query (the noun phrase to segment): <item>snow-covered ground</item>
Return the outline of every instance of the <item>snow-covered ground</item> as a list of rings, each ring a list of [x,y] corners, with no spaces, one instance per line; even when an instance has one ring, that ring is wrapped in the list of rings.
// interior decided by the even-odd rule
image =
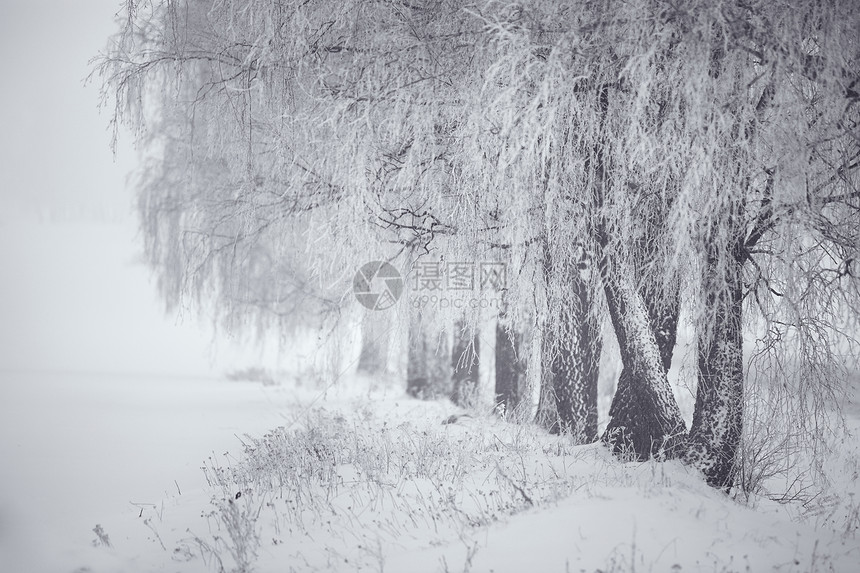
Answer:
[[[760,500],[755,509],[712,490],[679,463],[620,464],[597,445],[581,446],[489,418],[464,417],[449,425],[441,422],[457,411],[448,404],[407,400],[394,384],[349,377],[328,388],[198,379],[52,374],[4,375],[0,487],[0,559],[6,572],[218,571],[218,558],[228,572],[236,564],[229,551],[246,542],[257,571],[605,571],[857,571],[860,555],[856,516],[846,519],[793,521],[790,509]],[[285,429],[254,443],[279,425]],[[215,484],[219,467],[224,487]],[[96,524],[109,543],[100,542]]]
[[[71,572],[93,561],[91,541],[96,537],[92,530],[99,523],[110,535],[119,521],[139,515],[141,508],[157,506],[170,495],[201,488],[205,482],[200,466],[206,455],[237,448],[237,436],[245,432],[258,433],[284,422],[280,415],[285,405],[277,402],[278,396],[254,384],[229,383],[206,379],[98,374],[46,373],[4,373],[0,374],[2,397],[0,425],[0,570],[12,572]],[[113,534],[117,553],[127,557],[152,549],[146,541],[147,529],[129,532],[129,539]]]

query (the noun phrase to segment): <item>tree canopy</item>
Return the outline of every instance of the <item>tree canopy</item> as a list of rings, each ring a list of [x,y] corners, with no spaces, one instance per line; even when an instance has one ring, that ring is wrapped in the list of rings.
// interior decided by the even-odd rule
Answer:
[[[333,309],[339,296],[330,286],[351,273],[343,265],[375,251],[384,257],[502,257],[511,268],[506,313],[515,321],[528,317],[547,331],[560,332],[572,318],[563,309],[582,307],[595,321],[610,316],[626,367],[613,408],[614,432],[644,424],[624,446],[651,456],[683,436],[688,459],[722,486],[732,472],[713,460],[734,455],[741,432],[744,382],[742,329],[754,331],[771,358],[784,362],[789,342],[802,348],[795,371],[816,374],[818,383],[800,394],[820,402],[832,360],[852,351],[858,296],[856,261],[860,228],[860,39],[860,10],[850,1],[697,1],[678,4],[661,0],[497,3],[378,1],[252,1],[199,0],[127,2],[120,32],[97,63],[118,121],[130,123],[151,154],[141,185],[141,212],[150,260],[160,270],[167,295],[208,296],[222,307],[244,311],[253,305],[289,315],[299,294]],[[698,404],[689,439],[666,380],[681,307],[686,308],[699,339]],[[294,277],[287,292],[265,286],[284,276]],[[570,268],[589,268],[569,288]]]

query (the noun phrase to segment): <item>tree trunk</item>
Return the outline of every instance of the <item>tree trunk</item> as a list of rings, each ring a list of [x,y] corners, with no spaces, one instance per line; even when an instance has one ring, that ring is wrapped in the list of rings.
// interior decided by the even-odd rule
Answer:
[[[525,337],[522,331],[511,325],[506,325],[506,316],[504,310],[501,310],[496,328],[495,341],[495,382],[496,410],[510,420],[519,421],[524,396],[527,388],[527,366]]]
[[[427,334],[424,330],[420,315],[411,319],[408,332],[407,357],[407,393],[414,397],[423,397],[426,390],[429,386],[429,379],[428,348],[430,344]]]
[[[594,315],[591,289],[582,272],[587,262],[583,259],[573,264],[567,261],[561,263],[564,288],[574,296],[556,302],[550,295],[549,305],[550,311],[561,313],[555,329],[544,328],[542,346],[541,399],[538,410],[538,421],[552,433],[562,433],[573,434],[580,443],[591,443],[597,439],[597,386],[599,371],[599,361],[602,344],[600,338],[599,325]],[[547,267],[550,285],[552,280],[553,270],[550,263]]]
[[[479,337],[476,329],[469,337],[469,327],[463,322],[458,322],[455,326],[453,334],[454,342],[452,353],[452,387],[451,398],[454,403],[461,407],[475,407],[480,382],[479,373]]]
[[[635,284],[633,270],[617,263],[605,265],[604,288],[611,318],[620,349],[623,367],[610,411],[610,420],[602,439],[619,455],[645,460],[652,456],[671,457],[678,455],[685,436],[685,426],[667,377],[675,341],[678,317],[677,293],[673,293],[664,307],[657,297],[650,297],[649,305]]]
[[[422,320],[420,313],[411,318],[408,334],[407,363],[407,393],[411,396],[423,399],[433,399],[450,396],[451,376],[449,355],[447,345],[447,338],[443,333],[433,332]]]
[[[387,368],[389,344],[391,327],[383,320],[383,313],[379,311],[366,311],[362,321],[361,330],[362,341],[360,354],[357,368],[358,372],[372,375],[386,372]]]
[[[698,349],[698,382],[694,416],[685,454],[686,461],[702,471],[710,485],[721,488],[729,488],[734,481],[736,455],[739,447],[742,429],[743,399],[743,362],[742,307],[743,296],[742,267],[743,258],[735,248],[734,256],[724,257],[725,262],[722,269],[714,251],[708,252],[704,280],[707,314],[707,328],[699,334]]]

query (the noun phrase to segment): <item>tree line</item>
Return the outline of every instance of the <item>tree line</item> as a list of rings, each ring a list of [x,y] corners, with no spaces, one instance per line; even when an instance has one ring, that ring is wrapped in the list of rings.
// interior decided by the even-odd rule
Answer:
[[[839,377],[854,363],[858,289],[856,262],[860,227],[860,105],[860,10],[848,1],[660,1],[543,1],[477,4],[452,0],[298,1],[126,0],[116,36],[95,63],[116,125],[128,124],[146,156],[136,184],[146,253],[168,301],[192,300],[213,309],[228,326],[289,326],[340,314],[355,269],[342,261],[365,261],[369,252],[407,267],[426,258],[504,261],[509,273],[496,345],[498,370],[516,382],[497,389],[503,400],[516,402],[523,373],[521,341],[528,331],[541,338],[541,410],[551,430],[597,437],[596,389],[603,321],[610,322],[623,363],[602,440],[619,455],[684,459],[716,487],[729,488],[735,481],[749,389],[756,384],[791,387],[791,403],[814,418],[841,387]],[[687,429],[667,378],[682,316],[694,327],[697,351],[696,399],[692,425]],[[477,313],[452,313],[442,318],[459,321],[451,339],[461,388],[468,384]],[[425,314],[412,323],[410,367],[418,371],[432,321]],[[775,368],[745,369],[744,341],[757,342],[756,359]]]

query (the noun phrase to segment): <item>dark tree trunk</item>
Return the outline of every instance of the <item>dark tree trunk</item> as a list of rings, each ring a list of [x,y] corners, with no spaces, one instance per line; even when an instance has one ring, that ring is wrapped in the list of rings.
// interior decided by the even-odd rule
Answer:
[[[408,334],[407,363],[407,393],[411,396],[423,399],[433,399],[449,396],[451,376],[449,355],[447,345],[447,337],[442,334],[432,332],[422,320],[420,313],[411,319]]]
[[[495,342],[495,382],[496,410],[501,413],[509,420],[520,420],[521,405],[527,388],[526,374],[527,370],[526,347],[525,337],[522,331],[511,325],[506,325],[506,315],[502,310],[496,327]]]
[[[701,470],[710,486],[726,489],[732,487],[735,477],[736,459],[742,433],[744,388],[743,367],[743,335],[742,330],[743,278],[742,273],[749,251],[762,236],[763,228],[757,228],[747,237],[744,221],[744,203],[736,201],[728,204],[723,222],[729,240],[720,241],[719,233],[712,233],[707,243],[703,277],[703,291],[705,295],[705,318],[698,330],[698,372],[696,401],[692,424],[685,452],[685,461]],[[717,38],[712,56],[713,73],[719,75],[721,62],[725,56],[723,37],[720,29],[716,29]],[[773,214],[768,195],[767,207],[759,216],[762,223],[768,220]],[[742,114],[735,114],[739,129],[744,120]],[[760,105],[766,101],[763,94]]]
[[[645,460],[652,456],[675,457],[681,454],[686,428],[667,377],[676,341],[679,312],[679,285],[674,285],[669,292],[663,292],[655,276],[650,284],[640,285],[641,270],[651,268],[660,261],[659,247],[664,224],[675,195],[670,193],[667,197],[653,196],[654,204],[640,208],[647,215],[637,223],[641,231],[631,246],[619,245],[610,240],[611,234],[605,221],[598,219],[594,230],[601,255],[601,268],[605,297],[622,358],[622,370],[610,410],[610,419],[602,438],[615,454]],[[595,196],[595,206],[601,210],[604,188],[607,184],[607,165],[599,149],[595,156],[596,175],[600,183]],[[599,104],[602,111],[606,113],[609,91],[603,90]]]
[[[604,288],[610,315],[619,345],[623,367],[610,410],[610,420],[602,438],[615,453],[644,461],[652,456],[673,457],[679,454],[685,435],[685,426],[667,378],[676,337],[678,317],[677,291],[662,300],[655,295],[647,301],[635,284],[633,272],[614,263],[606,265]]]
[[[552,275],[554,270],[560,270],[564,286],[572,296],[563,301],[549,300],[549,308],[560,312],[556,329],[544,329],[542,347],[541,399],[538,410],[538,421],[552,433],[565,433],[575,435],[580,443],[591,443],[597,439],[597,387],[599,372],[599,359],[602,346],[598,322],[594,316],[592,290],[584,276],[588,262],[585,258],[579,261],[559,263],[564,268],[554,269],[548,265],[549,282],[553,280]]]
[[[430,342],[419,315],[410,322],[408,333],[407,358],[407,393],[414,397],[423,397],[430,384],[430,380],[428,359]]]
[[[362,321],[361,332],[362,341],[360,354],[357,368],[358,372],[368,374],[383,374],[387,369],[388,353],[391,327],[383,321],[383,314],[379,311],[367,311]]]
[[[475,330],[470,337],[468,325],[459,321],[454,327],[454,343],[451,357],[453,370],[451,399],[457,405],[463,407],[475,407],[479,386],[479,336]]]
[[[734,480],[736,456],[741,439],[743,407],[743,353],[742,320],[743,287],[742,278],[742,256],[739,249],[735,249],[735,256],[724,257],[722,268],[715,252],[708,252],[704,280],[708,325],[699,335],[698,350],[698,382],[694,415],[685,455],[686,461],[702,471],[710,485],[721,488],[729,488]]]

